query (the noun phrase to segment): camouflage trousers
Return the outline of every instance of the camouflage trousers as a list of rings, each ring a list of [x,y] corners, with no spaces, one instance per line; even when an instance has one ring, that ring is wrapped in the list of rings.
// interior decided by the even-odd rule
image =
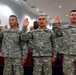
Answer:
[[[34,59],[34,64],[33,75],[48,75],[52,75],[52,71],[51,58],[53,57],[33,57]],[[44,74],[42,74],[42,73],[43,73]]]
[[[74,55],[64,55],[64,59],[63,62],[64,60],[63,65],[63,69],[64,75],[76,75],[75,73],[76,71],[76,61],[75,63],[76,59],[76,56]]]
[[[21,59],[9,58],[4,58],[4,62],[5,64],[4,68],[3,75],[23,75],[23,67],[21,63]]]

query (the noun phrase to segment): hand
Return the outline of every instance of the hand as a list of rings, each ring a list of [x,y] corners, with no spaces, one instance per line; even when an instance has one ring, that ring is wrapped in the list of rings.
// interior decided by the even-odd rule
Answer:
[[[28,18],[24,19],[24,21],[23,26],[27,27],[29,23],[28,20]]]
[[[56,58],[54,57],[53,56],[51,60],[53,64],[54,63],[56,62]]]
[[[5,30],[9,29],[8,28],[8,26],[6,25],[2,28]]]
[[[30,29],[30,31],[34,30],[33,26],[31,26]]]
[[[54,23],[60,23],[60,17],[58,16],[56,16],[55,20],[54,18]]]
[[[23,58],[21,62],[22,64],[23,65],[24,65],[26,61],[25,61]]]

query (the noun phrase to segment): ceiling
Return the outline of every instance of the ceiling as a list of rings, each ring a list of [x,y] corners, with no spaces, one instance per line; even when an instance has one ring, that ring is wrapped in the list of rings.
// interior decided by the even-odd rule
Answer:
[[[76,8],[76,0],[10,0],[13,1],[16,3],[17,1],[17,5],[18,4],[24,7],[28,10],[36,15],[44,15],[42,14],[46,15],[46,16],[50,22],[53,21],[53,20],[57,15],[60,16],[60,20],[63,22],[69,22],[69,16],[68,16],[71,10],[75,10]],[[39,10],[36,10],[37,9]]]

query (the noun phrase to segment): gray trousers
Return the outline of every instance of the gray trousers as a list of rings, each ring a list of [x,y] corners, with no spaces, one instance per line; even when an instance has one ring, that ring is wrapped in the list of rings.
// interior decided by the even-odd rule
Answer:
[[[63,69],[64,75],[76,75],[75,72],[76,70],[75,69],[76,63],[75,62],[76,56],[74,55],[64,55],[63,65]]]
[[[33,57],[34,59],[34,64],[33,75],[42,75],[43,72],[44,74],[45,75],[52,75],[52,71],[51,58],[53,57]]]
[[[21,63],[21,59],[8,58],[4,58],[4,62],[5,64],[4,68],[3,75],[23,75],[24,74],[23,69],[23,67]]]

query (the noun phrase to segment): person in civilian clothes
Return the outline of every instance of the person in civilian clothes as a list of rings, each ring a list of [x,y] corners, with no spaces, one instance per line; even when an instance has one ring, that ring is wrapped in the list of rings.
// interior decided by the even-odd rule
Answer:
[[[24,64],[24,75],[33,75],[33,64],[34,66],[32,54],[32,50],[28,50],[27,60],[26,58],[25,62],[26,61]],[[34,21],[33,24],[34,25],[30,27],[30,32],[27,33],[29,33],[34,30],[39,28],[37,27],[39,26],[37,21]],[[27,43],[28,45],[28,42]],[[29,48],[28,47],[28,49],[29,49]]]
[[[63,75],[63,54],[60,54],[58,51],[56,61],[52,63],[53,67],[52,70],[53,68],[53,75]],[[61,23],[58,23],[57,26],[54,26],[54,24],[52,30],[55,32],[56,36],[56,42],[59,42],[61,36],[62,36],[62,32],[60,31],[61,25]],[[61,34],[60,36],[57,35]]]

